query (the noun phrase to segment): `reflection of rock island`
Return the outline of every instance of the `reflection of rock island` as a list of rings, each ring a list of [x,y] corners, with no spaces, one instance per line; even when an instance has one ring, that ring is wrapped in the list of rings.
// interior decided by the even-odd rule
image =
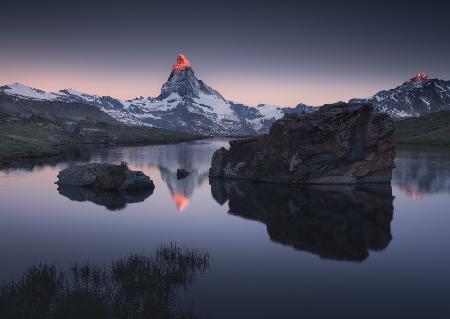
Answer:
[[[272,240],[298,249],[316,254],[323,258],[342,260],[361,261],[368,257],[370,250],[381,250],[386,248],[392,238],[390,225],[393,217],[393,197],[390,185],[342,186],[319,186],[297,187],[230,180],[210,179],[212,196],[222,205],[228,200],[229,213],[242,217],[263,222],[267,227],[267,232]]]
[[[87,201],[103,206],[110,210],[120,210],[125,208],[127,204],[142,202],[153,193],[153,189],[145,189],[129,191],[108,191],[100,189],[82,187],[72,186],[61,186],[57,189],[59,193],[73,201],[78,201],[82,202]]]

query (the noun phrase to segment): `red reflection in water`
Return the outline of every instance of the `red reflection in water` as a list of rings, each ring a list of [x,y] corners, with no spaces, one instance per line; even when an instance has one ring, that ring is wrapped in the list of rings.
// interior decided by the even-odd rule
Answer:
[[[189,203],[189,198],[182,194],[174,191],[171,194],[174,201],[177,209],[179,212],[183,212],[185,210]]]
[[[423,195],[423,193],[413,190],[405,188],[400,188],[400,190],[410,196],[414,201],[418,201],[418,200],[422,199]]]

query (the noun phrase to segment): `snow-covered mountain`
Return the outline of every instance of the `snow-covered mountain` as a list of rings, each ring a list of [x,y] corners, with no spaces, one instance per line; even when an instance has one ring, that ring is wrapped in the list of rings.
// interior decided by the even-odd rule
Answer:
[[[162,86],[160,95],[154,98],[150,97],[146,98],[142,97],[129,100],[121,100],[106,96],[99,96],[83,93],[70,89],[49,93],[19,84],[8,85],[0,88],[0,92],[13,96],[19,100],[23,99],[46,100],[68,102],[78,102],[96,106],[117,120],[130,125],[146,125],[181,131],[212,135],[231,136],[264,133],[268,131],[272,123],[283,116],[287,112],[311,111],[311,107],[301,104],[294,108],[290,108],[264,104],[260,104],[255,107],[230,101],[226,99],[218,92],[196,77],[190,63],[184,55],[180,54],[172,68],[170,75],[166,83]]]
[[[130,100],[122,100],[107,96],[98,96],[67,89],[56,92],[46,92],[25,86],[17,83],[0,87],[0,94],[5,94],[12,98],[18,103],[22,100],[55,101],[71,103],[75,102],[95,106],[115,119],[128,125],[146,125],[181,131],[211,135],[230,136],[266,133],[274,121],[280,118],[286,113],[314,112],[317,107],[300,104],[292,108],[266,104],[260,104],[255,107],[227,100],[218,92],[197,78],[190,63],[184,55],[180,54],[172,68],[169,78],[163,85],[159,96],[146,98],[141,97]],[[421,73],[393,89],[380,91],[370,98],[361,98],[351,99],[350,102],[365,102],[373,104],[377,112],[386,112],[396,119],[418,116],[442,110],[450,110],[450,82],[438,79],[432,79],[425,73]]]
[[[371,97],[363,99],[353,99],[349,102],[367,102],[372,104],[377,112],[384,112],[389,114],[395,119],[399,119],[407,117],[415,117],[439,111],[450,110],[450,81],[429,78],[428,74],[424,73],[419,73],[418,75],[410,79],[394,89],[380,91]]]

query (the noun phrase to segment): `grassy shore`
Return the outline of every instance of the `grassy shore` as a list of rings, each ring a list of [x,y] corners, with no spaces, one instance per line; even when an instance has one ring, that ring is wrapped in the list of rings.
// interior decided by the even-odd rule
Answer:
[[[447,112],[439,112],[415,118],[411,118],[399,121],[396,124],[396,144],[403,144],[428,145],[443,145],[450,146],[450,112],[446,111]]]
[[[126,145],[137,144],[158,144],[177,143],[202,138],[202,136],[171,131],[157,128],[119,125],[93,124],[75,123],[76,130],[68,130],[66,126],[67,122],[52,121],[40,118],[21,119],[0,115],[0,161],[7,161],[24,158],[35,158],[53,156],[61,154],[66,146],[81,144],[94,144],[115,145],[122,144]]]

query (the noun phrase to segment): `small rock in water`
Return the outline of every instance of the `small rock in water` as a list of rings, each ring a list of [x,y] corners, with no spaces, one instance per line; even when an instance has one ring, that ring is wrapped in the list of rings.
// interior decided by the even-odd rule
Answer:
[[[180,180],[178,179],[183,179],[190,175],[190,172],[189,172],[184,169],[177,169],[177,179]]]
[[[154,184],[152,180],[141,171],[130,171],[125,162],[119,165],[92,163],[91,164],[72,166],[61,171],[58,175],[58,181],[55,183],[61,186],[69,186],[90,187],[108,190],[114,190],[125,191],[141,189],[154,189]]]

